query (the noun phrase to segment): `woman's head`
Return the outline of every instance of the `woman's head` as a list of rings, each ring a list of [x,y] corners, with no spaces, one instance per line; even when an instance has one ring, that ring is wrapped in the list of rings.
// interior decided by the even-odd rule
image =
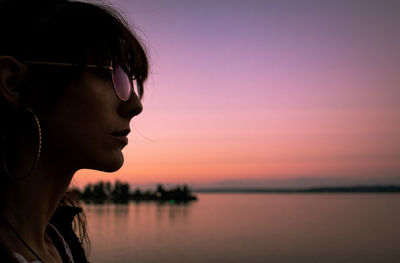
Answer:
[[[118,133],[128,129],[130,119],[141,112],[142,108],[139,97],[133,96],[127,101],[120,101],[112,88],[111,71],[105,67],[112,65],[121,67],[128,76],[136,78],[139,89],[143,94],[143,85],[148,73],[148,62],[144,49],[125,21],[115,12],[108,8],[86,3],[62,0],[33,1],[16,0],[2,2],[0,10],[0,77],[4,84],[0,90],[1,122],[10,128],[19,126],[21,112],[27,107],[31,108],[38,116],[42,126],[44,139],[44,149],[53,153],[67,155],[56,157],[65,162],[70,161],[75,164],[74,169],[89,168],[110,171],[118,169],[122,164],[123,159],[120,150],[124,146]],[[13,77],[4,78],[6,69]],[[93,64],[98,67],[86,67]],[[116,134],[115,138],[109,135]]]
[[[0,31],[1,36],[0,55],[12,56],[20,62],[31,61],[60,62],[77,64],[82,66],[74,69],[37,66],[29,66],[34,84],[44,84],[51,83],[53,79],[59,84],[61,79],[57,78],[59,73],[67,83],[83,70],[83,65],[89,64],[104,65],[109,65],[111,60],[114,65],[123,66],[125,70],[139,79],[140,88],[144,89],[142,85],[148,74],[148,64],[145,52],[138,40],[123,18],[109,8],[81,2],[61,0],[34,1],[24,0],[5,1],[0,10]],[[52,86],[50,92],[58,92]]]

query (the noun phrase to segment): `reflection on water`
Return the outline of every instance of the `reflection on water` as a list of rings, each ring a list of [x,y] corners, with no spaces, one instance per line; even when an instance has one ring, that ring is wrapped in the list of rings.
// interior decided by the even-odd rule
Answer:
[[[150,202],[132,203],[125,205],[87,205],[86,210],[90,235],[92,244],[91,262],[105,263],[110,262],[188,262],[336,262],[398,262],[400,238],[399,224],[400,220],[400,195],[395,194],[255,194],[200,194],[198,202],[183,204],[162,204]]]

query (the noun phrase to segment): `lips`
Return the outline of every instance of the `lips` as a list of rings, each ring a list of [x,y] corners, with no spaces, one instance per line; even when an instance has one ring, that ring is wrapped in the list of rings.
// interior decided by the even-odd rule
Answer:
[[[127,135],[130,133],[130,129],[123,129],[125,130],[115,131],[117,132],[112,132],[111,135],[114,136],[115,139],[124,145],[126,145],[128,144],[128,140]]]
[[[117,136],[126,136],[130,133],[130,129],[123,129],[125,130],[116,131],[111,133],[112,135]]]

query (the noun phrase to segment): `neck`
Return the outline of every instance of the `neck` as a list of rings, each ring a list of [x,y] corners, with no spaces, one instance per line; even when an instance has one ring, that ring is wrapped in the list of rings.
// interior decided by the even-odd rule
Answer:
[[[46,236],[45,232],[50,219],[59,204],[69,185],[75,171],[64,169],[57,164],[47,161],[45,156],[42,156],[38,167],[26,178],[22,180],[9,182],[1,193],[1,214],[15,229],[29,246],[36,251],[44,251]]]

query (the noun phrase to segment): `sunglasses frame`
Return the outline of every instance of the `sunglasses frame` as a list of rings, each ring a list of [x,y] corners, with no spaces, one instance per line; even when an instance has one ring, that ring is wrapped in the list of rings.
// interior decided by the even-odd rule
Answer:
[[[114,77],[114,73],[116,68],[113,67],[112,63],[112,61],[110,66],[103,65],[105,66],[99,66],[94,64],[90,64],[82,65],[86,68],[102,68],[110,70],[113,87],[114,90],[118,98],[122,101],[128,101],[131,97],[133,92],[140,100],[141,96],[141,95],[139,91],[139,86],[137,87],[138,89],[138,95],[134,90],[134,85],[133,81],[137,79],[134,77],[129,77],[129,75],[124,71],[130,81],[130,90],[129,97],[125,100],[120,97],[117,92]],[[64,66],[68,66],[72,67],[77,66],[83,66],[79,64],[68,63],[56,62],[51,62],[31,61],[25,61],[24,64],[40,65],[59,66],[63,67]],[[138,83],[135,84],[138,85]]]

